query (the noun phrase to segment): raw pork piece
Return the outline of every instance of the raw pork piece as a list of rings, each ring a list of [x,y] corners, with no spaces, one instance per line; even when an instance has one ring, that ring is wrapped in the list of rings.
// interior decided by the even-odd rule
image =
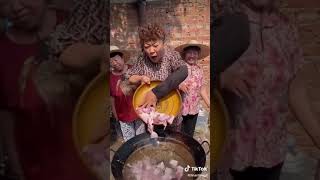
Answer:
[[[157,168],[161,168],[159,169],[163,170],[165,169],[165,166],[163,162],[159,163],[157,166]]]
[[[170,168],[166,168],[165,171],[165,176],[171,177],[173,173],[173,170]]]
[[[175,179],[179,180],[182,178],[183,174],[183,167],[176,165],[176,167],[174,168],[165,167],[165,164],[162,162],[157,164],[156,162],[147,157],[148,158],[146,158],[135,163],[131,165],[126,165],[131,168],[130,170],[133,176],[136,180],[170,180]],[[175,166],[175,164],[178,163],[176,160],[171,160],[170,167],[172,162]]]
[[[182,166],[178,166],[176,169],[176,177],[178,180],[182,178],[184,169]]]
[[[170,160],[169,164],[173,167],[171,168],[176,168],[178,164],[178,161],[174,160]]]
[[[156,132],[152,131],[150,137],[153,138],[158,138],[158,134]]]
[[[162,125],[166,128],[167,124],[172,124],[174,119],[174,116],[172,116],[162,113],[155,111],[155,108],[151,107],[147,108],[137,108],[136,111],[142,120],[146,123],[148,127],[148,131],[150,132],[151,136],[151,138],[157,138],[158,136],[153,130],[153,125]]]
[[[156,168],[153,173],[155,175],[160,175],[161,171],[159,168]]]

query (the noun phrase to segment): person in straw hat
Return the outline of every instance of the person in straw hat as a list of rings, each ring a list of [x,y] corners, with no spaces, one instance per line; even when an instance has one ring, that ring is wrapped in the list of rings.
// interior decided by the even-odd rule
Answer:
[[[184,93],[182,109],[182,114],[183,118],[182,125],[182,132],[188,135],[193,136],[195,129],[196,124],[199,111],[200,99],[202,97],[207,106],[210,107],[210,102],[208,93],[204,84],[204,77],[202,68],[196,63],[200,60],[208,56],[210,48],[208,46],[201,44],[194,40],[192,40],[187,43],[179,46],[175,49],[180,52],[182,57],[187,64],[188,70],[188,77],[179,85],[179,89]]]
[[[116,120],[119,121],[122,134],[124,141],[126,141],[132,138],[137,135],[145,132],[145,126],[143,122],[139,120],[134,110],[132,103],[132,99],[133,99],[132,95],[124,95],[120,87],[120,80],[123,74],[128,71],[129,67],[125,62],[129,59],[129,54],[127,51],[119,49],[119,47],[115,46],[110,46],[110,63],[111,67],[110,78],[110,90],[111,100],[112,112]]]

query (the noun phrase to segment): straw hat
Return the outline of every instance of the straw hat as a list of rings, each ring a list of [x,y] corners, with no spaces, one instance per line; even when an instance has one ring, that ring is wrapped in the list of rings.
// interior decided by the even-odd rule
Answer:
[[[110,54],[113,53],[118,52],[123,54],[123,57],[124,61],[128,61],[130,57],[130,53],[128,51],[120,49],[118,46],[111,45],[110,48]]]
[[[209,46],[202,44],[195,40],[191,40],[185,44],[183,44],[175,48],[175,50],[179,52],[182,55],[185,48],[192,46],[195,46],[200,48],[200,52],[199,57],[198,59],[202,59],[208,56],[209,56],[210,52],[210,50]]]

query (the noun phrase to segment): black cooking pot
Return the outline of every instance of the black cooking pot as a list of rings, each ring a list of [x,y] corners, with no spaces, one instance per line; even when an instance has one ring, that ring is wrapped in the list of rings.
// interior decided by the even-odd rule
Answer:
[[[204,168],[206,161],[206,156],[209,152],[205,153],[202,144],[207,143],[209,148],[209,144],[207,141],[203,141],[201,144],[192,137],[183,134],[179,132],[177,132],[166,130],[167,131],[158,132],[159,137],[154,139],[150,139],[150,134],[148,133],[141,134],[129,140],[125,143],[115,152],[111,165],[113,175],[116,180],[130,179],[125,175],[124,170],[127,166],[126,165],[130,163],[131,164],[138,161],[143,159],[144,156],[149,156],[153,159],[157,159],[161,161],[173,159],[178,160],[178,161],[182,167],[199,167]],[[201,174],[203,171],[192,171],[189,169],[188,173],[196,174]],[[209,175],[209,172],[206,173]],[[185,176],[187,175],[185,172]]]

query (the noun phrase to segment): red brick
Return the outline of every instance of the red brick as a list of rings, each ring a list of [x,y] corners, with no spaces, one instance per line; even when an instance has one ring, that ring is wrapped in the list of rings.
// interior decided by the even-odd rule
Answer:
[[[165,3],[148,3],[147,8],[147,17],[152,17],[149,21],[157,22],[164,25],[167,32],[168,45],[175,47],[192,39],[195,39],[208,45],[210,40],[210,35],[209,14],[210,16],[209,0],[174,0],[170,1],[165,1]],[[139,52],[139,42],[136,31],[138,24],[137,12],[133,4],[116,4],[111,6],[112,12],[110,13],[111,27],[116,33],[114,33],[115,37],[111,37],[111,43],[119,43],[118,46],[129,48],[134,51]],[[205,75],[205,79],[209,80],[210,67],[209,62],[209,58],[207,58],[203,61],[199,62],[204,69]],[[132,53],[134,57],[138,53]]]

